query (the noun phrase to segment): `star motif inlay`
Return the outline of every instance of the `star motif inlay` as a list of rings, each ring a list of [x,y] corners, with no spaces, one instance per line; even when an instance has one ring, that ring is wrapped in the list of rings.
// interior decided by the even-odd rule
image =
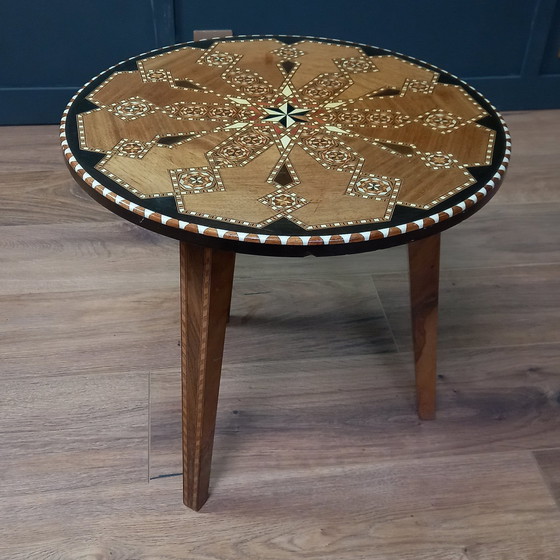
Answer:
[[[306,122],[306,118],[301,118],[309,112],[309,109],[300,109],[293,107],[290,103],[286,102],[277,108],[265,108],[264,110],[268,116],[264,117],[262,121],[273,122],[281,124],[286,128],[288,128],[297,122]]]
[[[297,61],[288,69],[282,65],[292,48],[273,38],[255,42],[240,40],[213,43],[208,50],[186,47],[137,60],[141,76],[152,77],[139,88],[135,72],[116,72],[86,96],[99,107],[77,115],[81,147],[107,154],[95,167],[127,190],[144,198],[174,197],[179,214],[252,228],[281,227],[284,219],[310,231],[390,221],[397,204],[427,210],[477,182],[468,169],[491,164],[496,132],[477,122],[488,113],[458,85],[439,83],[437,72],[387,54],[366,56],[360,48],[304,40],[297,43]],[[167,86],[166,106],[158,106],[153,102]],[[179,82],[197,84],[198,90],[173,87]]]

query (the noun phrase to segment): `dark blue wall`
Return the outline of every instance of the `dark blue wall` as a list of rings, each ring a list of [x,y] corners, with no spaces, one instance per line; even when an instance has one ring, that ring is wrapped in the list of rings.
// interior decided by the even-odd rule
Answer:
[[[359,0],[343,3],[338,0],[286,0],[276,6],[261,0],[204,2],[193,0],[86,0],[79,2],[30,0],[23,9],[3,2],[0,11],[0,124],[57,122],[67,100],[81,84],[101,70],[124,58],[165,44],[191,40],[194,29],[233,29],[235,34],[290,34],[320,36],[357,41],[393,49],[431,62],[465,78],[485,94],[502,110],[550,108],[560,107],[560,0]]]
[[[257,33],[307,34],[362,42],[392,49],[429,61],[466,79],[486,95],[502,110],[560,108],[560,0],[357,0],[345,2],[338,0],[285,0],[275,8],[261,0],[250,0],[242,2],[220,2],[220,8],[216,10],[216,4],[177,0],[175,4],[176,16],[176,33],[178,40],[190,40],[193,29],[233,29],[235,34]]]
[[[233,29],[236,34],[260,33],[310,35],[356,41],[399,51],[426,60],[455,73],[465,76],[518,74],[521,69],[526,44],[529,38],[535,3],[530,1],[488,0],[451,1],[447,0],[355,0],[344,3],[339,0],[284,0],[279,9],[273,10],[262,0],[226,3],[223,10],[215,10],[212,3],[198,5],[187,0],[181,0],[177,5],[177,36],[180,41],[190,40],[193,29]],[[481,17],[491,4],[494,13],[489,17]]]
[[[172,0],[78,0],[32,0],[25,2],[0,1],[0,124],[54,123],[58,121],[67,102],[80,86],[102,70],[123,59],[174,41]]]

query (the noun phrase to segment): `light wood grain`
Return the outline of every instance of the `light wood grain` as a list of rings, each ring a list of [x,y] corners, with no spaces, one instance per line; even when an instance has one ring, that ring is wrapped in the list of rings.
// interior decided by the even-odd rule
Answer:
[[[271,243],[267,251],[246,243],[245,252],[273,252],[275,245],[311,245],[318,255],[318,244],[304,243],[291,221],[308,233],[334,232],[322,244],[348,244],[356,240],[346,236],[356,224],[364,228],[358,239],[373,241],[387,236],[376,232],[392,219],[396,206],[415,207],[412,213],[402,208],[390,236],[435,224],[427,212],[458,193],[464,193],[464,210],[473,203],[472,195],[483,198],[481,188],[491,175],[493,180],[490,190],[498,188],[510,155],[496,139],[508,136],[498,115],[483,99],[445,72],[382,50],[369,56],[360,45],[301,38],[288,46],[282,39],[267,36],[217,41],[210,45],[187,45],[141,56],[133,69],[112,66],[95,84],[83,87],[69,107],[79,107],[85,99],[96,108],[69,112],[64,121],[61,138],[69,164],[73,157],[81,167],[70,167],[79,183],[88,182],[85,173],[96,175],[100,185],[116,192],[120,200],[113,202],[127,213],[131,194],[142,199],[142,206],[150,211],[146,218],[162,211],[163,198],[173,197],[173,208],[166,208],[167,228],[185,229],[177,224],[194,215],[207,228],[233,228],[231,235],[250,231],[252,243]],[[478,181],[469,169],[482,166],[488,168],[488,178]],[[82,155],[86,151],[104,154],[95,164]],[[441,221],[462,213],[459,205],[449,214],[441,213]],[[92,186],[102,196],[111,198],[108,191]],[[183,239],[180,232],[167,230],[173,236]],[[198,243],[210,245],[202,235]]]

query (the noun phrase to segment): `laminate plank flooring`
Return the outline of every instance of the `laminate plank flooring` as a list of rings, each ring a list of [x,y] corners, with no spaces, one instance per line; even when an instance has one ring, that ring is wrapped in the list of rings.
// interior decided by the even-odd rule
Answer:
[[[61,173],[64,168],[64,159],[59,146],[59,126],[7,126],[1,127],[0,142],[0,174],[10,173],[53,172]]]
[[[0,295],[58,292],[74,292],[97,290],[109,287],[114,293],[153,288],[160,290],[179,289],[173,273],[179,274],[178,243],[122,220],[118,222],[81,224],[58,224],[0,227],[0,251],[4,266],[0,267]],[[28,274],[29,270],[40,271],[40,274]],[[139,274],[143,270],[150,273]]]
[[[513,157],[506,176],[507,188],[500,190],[498,195],[500,203],[509,203],[514,202],[528,204],[536,201],[545,202],[560,202],[560,191],[558,187],[558,111],[527,111],[512,113],[505,116],[510,128],[513,140]]]
[[[150,368],[175,366],[179,355],[178,336],[174,323],[178,318],[178,291],[136,290],[117,295],[104,287],[98,291],[82,292],[56,292],[0,296],[0,306],[2,310],[0,357],[3,377],[28,378],[36,381],[38,376],[46,377],[83,372],[91,369],[121,371],[136,371],[149,372]],[[138,352],[138,348],[144,348],[145,352]]]
[[[319,468],[425,457],[452,456],[503,451],[547,449],[560,435],[560,344],[494,348],[482,352],[478,349],[454,349],[440,351],[438,390],[438,413],[436,422],[419,422],[415,410],[412,354],[395,352],[365,356],[225,364],[218,413],[214,468],[215,477],[226,477],[233,463],[242,472],[266,469],[292,468],[301,463]],[[174,475],[181,472],[180,377],[175,369],[151,373],[151,430],[150,478]]]
[[[348,356],[354,354],[396,351],[396,346],[370,276],[349,277],[316,280],[300,278],[278,279],[274,282],[242,279],[235,282],[226,350],[231,346],[244,351],[229,356],[228,363],[268,360],[272,361],[300,357]],[[259,337],[254,337],[255,329],[259,332]],[[276,344],[279,339],[285,341],[280,345]]]
[[[238,255],[231,321],[227,331],[210,499],[199,515],[184,508],[181,498],[180,435],[178,243],[129,224],[98,205],[72,183],[60,155],[57,126],[0,128],[0,560],[247,560],[299,558],[405,560],[557,560],[560,543],[560,375],[558,190],[560,110],[506,114],[513,135],[514,157],[504,185],[487,208],[442,235],[438,420],[422,423],[415,416],[413,366],[410,350],[406,253],[403,248],[336,258],[274,259]]]
[[[91,199],[71,178],[68,171],[64,168],[53,173],[44,171],[12,173],[8,174],[0,172],[0,184],[2,188],[2,213],[0,217],[0,225],[14,225],[57,224],[62,221],[79,223],[106,222],[122,220]]]
[[[560,341],[560,264],[518,267],[500,267],[468,270],[468,274],[463,270],[448,270],[441,273],[440,286],[439,348],[508,346]],[[409,321],[408,283],[403,274],[374,274],[374,281],[399,348],[409,350],[412,346]]]
[[[20,524],[0,545],[0,550],[15,560],[47,558],[157,559],[176,560],[185,558],[216,559],[243,558],[248,560],[304,558],[398,560],[527,560],[547,560],[555,558],[560,541],[560,515],[551,496],[544,487],[535,461],[529,453],[514,452],[501,454],[489,454],[337,467],[319,469],[305,465],[277,471],[241,472],[220,482],[221,502],[208,502],[205,513],[197,514],[187,511],[171,497],[180,489],[180,478],[161,479],[155,484],[80,490],[63,490],[52,497],[59,513],[56,519],[45,520],[33,506],[32,497],[26,495],[20,502],[32,510],[25,528]],[[81,505],[82,516],[72,515],[78,501]]]
[[[534,454],[543,475],[558,506],[560,507],[560,448],[554,449],[535,450]]]
[[[148,416],[148,404],[145,397],[148,386],[148,374],[121,372],[102,373],[93,371],[79,375],[52,375],[47,382],[41,382],[41,376],[14,377],[2,376],[2,452],[0,459],[0,499],[11,497],[17,499],[24,495],[38,496],[51,494],[61,490],[102,486],[111,481],[123,484],[146,477],[148,458],[146,424]],[[103,407],[96,398],[103,396]]]
[[[0,226],[0,249],[4,266],[0,267],[0,294],[30,292],[90,290],[108,284],[114,290],[153,285],[168,288],[176,285],[174,272],[178,273],[178,242],[120,220],[116,222],[88,223],[87,228],[80,223],[40,223],[31,228],[27,225]],[[528,205],[509,204],[483,211],[442,235],[441,269],[485,268],[500,266],[522,266],[560,262],[557,238],[554,234],[554,223],[560,213],[560,203],[536,203]],[[318,283],[333,277],[367,275],[374,273],[402,272],[407,270],[406,247],[395,248],[357,255],[322,258],[309,257],[286,259],[238,254],[236,279],[265,279],[303,277]],[[40,274],[28,275],[29,268],[40,270]],[[520,231],[530,231],[532,235],[522,236]],[[138,270],[147,270],[151,273],[138,275]]]

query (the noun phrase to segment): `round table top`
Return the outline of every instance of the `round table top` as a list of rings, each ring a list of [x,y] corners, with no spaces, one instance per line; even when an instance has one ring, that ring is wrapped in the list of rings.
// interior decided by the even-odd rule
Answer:
[[[481,207],[497,191],[506,169],[511,146],[506,124],[493,106],[478,92],[454,76],[423,61],[375,47],[318,38],[271,36],[243,36],[182,44],[160,49],[123,61],[93,78],[75,95],[64,112],[60,133],[66,160],[77,181],[99,202],[131,221],[177,239],[229,250],[273,255],[336,254],[373,250],[431,235],[457,223]]]

